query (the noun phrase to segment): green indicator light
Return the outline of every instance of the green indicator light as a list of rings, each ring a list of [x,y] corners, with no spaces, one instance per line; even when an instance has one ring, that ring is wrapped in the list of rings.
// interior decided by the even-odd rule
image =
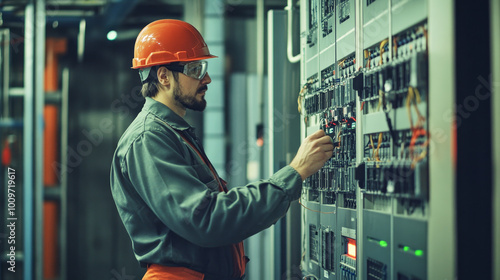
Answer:
[[[409,251],[410,247],[406,246],[404,246],[403,249],[405,252],[408,251]]]
[[[422,256],[423,255],[423,251],[421,250],[415,250],[415,255],[418,256]]]
[[[108,32],[107,35],[107,39],[111,41],[115,40],[117,37],[117,32],[113,30],[112,30]]]
[[[386,241],[382,240],[380,242],[379,240],[379,245],[382,247],[387,247],[388,245],[388,243]]]

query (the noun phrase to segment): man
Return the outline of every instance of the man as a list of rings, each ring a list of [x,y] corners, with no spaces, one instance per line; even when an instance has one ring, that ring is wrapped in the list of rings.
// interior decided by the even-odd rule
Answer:
[[[142,266],[149,267],[143,279],[243,279],[247,259],[244,254],[242,240],[272,225],[285,214],[291,202],[299,198],[303,179],[317,172],[332,155],[333,146],[330,138],[321,130],[306,138],[292,162],[268,179],[227,191],[225,183],[218,175],[206,156],[192,128],[183,118],[187,109],[203,111],[206,105],[204,98],[211,80],[207,70],[206,59],[214,58],[199,32],[190,24],[175,20],[160,20],[149,24],[139,34],[135,44],[133,68],[138,69],[143,84],[142,93],[146,99],[144,107],[120,139],[113,159],[111,171],[111,189],[120,216],[130,236],[135,256]]]

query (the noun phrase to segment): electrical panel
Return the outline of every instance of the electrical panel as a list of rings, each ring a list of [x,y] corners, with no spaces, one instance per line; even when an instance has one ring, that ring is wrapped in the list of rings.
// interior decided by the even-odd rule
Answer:
[[[426,0],[303,0],[301,14],[307,24],[302,25],[301,33],[306,35],[302,41],[301,80],[304,86],[299,96],[299,110],[303,120],[302,129],[304,138],[321,128],[334,142],[334,154],[318,172],[305,180],[300,202],[302,206],[302,256],[301,267],[304,279],[372,280],[427,279],[427,225],[429,210],[428,179],[429,169],[428,165],[429,135],[428,131],[427,6]]]

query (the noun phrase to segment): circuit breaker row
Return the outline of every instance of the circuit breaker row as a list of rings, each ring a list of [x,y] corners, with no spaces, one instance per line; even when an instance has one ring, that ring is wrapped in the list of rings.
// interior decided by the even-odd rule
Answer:
[[[355,96],[350,79],[343,80],[343,82],[340,82],[340,79],[333,79],[325,83],[326,86],[321,89],[313,94],[308,95],[305,100],[305,109],[308,114],[312,115],[321,112],[325,111],[326,109],[344,107],[350,105],[348,104],[354,105],[355,100]],[[314,81],[314,76],[310,79]],[[324,72],[322,76],[324,78]],[[313,91],[315,89],[310,89]]]
[[[313,190],[336,192],[355,192],[356,188],[355,173],[355,167],[351,166],[349,167],[339,168],[323,167],[320,171],[306,179],[304,183],[304,187]]]

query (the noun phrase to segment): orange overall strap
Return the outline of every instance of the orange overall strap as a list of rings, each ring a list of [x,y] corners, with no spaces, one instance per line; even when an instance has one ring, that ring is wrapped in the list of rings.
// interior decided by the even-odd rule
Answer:
[[[204,274],[184,267],[169,267],[156,264],[152,264],[148,266],[147,272],[141,280],[167,280],[165,279],[174,280],[204,280]]]
[[[234,273],[233,272],[233,277],[238,277],[238,278],[243,276],[245,272],[247,259],[245,255],[243,242],[239,242],[239,243],[231,245],[232,252],[233,256],[233,265],[234,265],[233,269]],[[211,163],[207,160],[205,158],[199,150],[187,139],[180,133],[179,134],[187,144],[189,144],[192,148],[199,156],[202,160],[210,169],[215,178],[218,182],[219,186],[219,191],[223,192],[227,192],[226,182],[220,178],[212,167]]]
[[[179,134],[187,144],[189,144],[191,147],[198,155],[201,159],[209,168],[214,177],[217,181],[219,186],[219,191],[223,192],[227,192],[227,190],[223,184],[222,184],[221,180],[214,169],[213,168],[210,162],[207,162],[208,160],[209,159],[205,160],[205,158],[199,150],[187,139],[180,133]]]
[[[246,268],[246,264],[248,260],[245,255],[243,242],[239,242],[239,243],[231,245],[232,252],[233,256],[233,277],[239,278],[243,276],[245,272]],[[226,182],[218,176],[216,172],[213,168],[207,157],[202,154],[196,147],[196,146],[189,141],[182,133],[172,127],[167,123],[161,120],[160,121],[168,126],[173,131],[177,133],[198,155],[204,163],[208,166],[214,177],[218,183],[220,192],[227,192]]]

